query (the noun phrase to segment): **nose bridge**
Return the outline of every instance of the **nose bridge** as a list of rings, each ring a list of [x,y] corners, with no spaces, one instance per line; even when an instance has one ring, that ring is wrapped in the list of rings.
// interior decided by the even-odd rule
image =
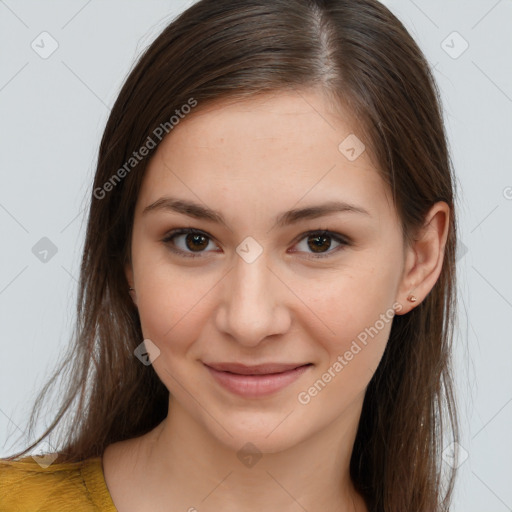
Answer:
[[[233,336],[238,342],[248,345],[256,345],[264,338],[272,334],[283,332],[287,325],[287,316],[285,312],[279,281],[269,267],[270,263],[266,253],[262,252],[257,258],[252,261],[242,256],[236,256],[233,270],[229,273],[224,289],[223,305],[224,309],[224,320],[222,329]]]
[[[239,295],[249,298],[253,301],[257,301],[263,298],[263,292],[271,287],[270,278],[271,273],[268,267],[269,263],[267,257],[263,254],[254,261],[248,262],[240,257],[237,262],[233,275],[234,282],[233,285],[236,291]]]

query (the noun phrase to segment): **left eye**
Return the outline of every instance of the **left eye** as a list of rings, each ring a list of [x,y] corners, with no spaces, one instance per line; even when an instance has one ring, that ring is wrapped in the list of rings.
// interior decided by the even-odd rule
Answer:
[[[201,231],[191,228],[179,228],[168,233],[162,241],[174,252],[185,257],[200,257],[213,241],[209,235]],[[315,258],[320,258],[329,256],[343,247],[350,245],[349,240],[339,234],[325,230],[318,230],[305,233],[299,239],[298,247],[304,240],[308,248],[312,250],[308,257]],[[332,250],[329,250],[332,244],[331,239],[340,245]],[[176,240],[181,238],[181,245]],[[302,252],[300,249],[292,252]]]
[[[348,240],[340,235],[326,230],[316,231],[306,233],[300,240],[305,240],[308,248],[309,248],[315,253],[308,257],[318,258],[327,257],[344,247],[350,245]],[[326,249],[330,249],[332,244],[330,240],[333,240],[340,245],[331,250],[322,251],[322,248]],[[296,245],[300,246],[300,243]]]

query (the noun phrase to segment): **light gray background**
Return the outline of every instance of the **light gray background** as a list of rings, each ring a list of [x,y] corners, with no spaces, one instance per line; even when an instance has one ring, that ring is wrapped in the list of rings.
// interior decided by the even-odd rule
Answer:
[[[52,370],[56,359],[67,346],[73,322],[80,253],[83,243],[85,214],[101,133],[118,90],[138,55],[176,14],[192,2],[153,0],[149,2],[120,0],[58,1],[0,0],[0,323],[2,330],[0,368],[0,456],[8,455],[25,444],[24,430],[34,395]],[[453,511],[458,512],[502,512],[512,510],[512,347],[510,329],[512,310],[512,157],[510,152],[512,127],[512,0],[385,0],[385,4],[402,20],[432,63],[442,94],[450,145],[458,180],[459,234],[464,245],[458,260],[460,304],[455,356],[462,431],[462,455]],[[50,239],[58,251],[43,263],[31,250],[43,236]],[[47,31],[59,48],[45,60],[31,47],[32,41],[40,53],[51,49],[52,40],[40,33]],[[469,47],[460,56],[466,40]]]

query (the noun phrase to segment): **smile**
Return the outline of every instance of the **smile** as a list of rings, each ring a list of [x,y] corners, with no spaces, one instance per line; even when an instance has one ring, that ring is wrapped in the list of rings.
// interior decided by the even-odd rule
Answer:
[[[292,383],[313,366],[310,362],[299,366],[289,365],[260,365],[256,367],[248,367],[241,365],[226,365],[217,364],[215,368],[205,364],[206,367],[216,382],[229,391],[245,398],[254,398],[267,396],[276,392],[284,388]],[[229,368],[234,371],[229,371],[221,368]]]

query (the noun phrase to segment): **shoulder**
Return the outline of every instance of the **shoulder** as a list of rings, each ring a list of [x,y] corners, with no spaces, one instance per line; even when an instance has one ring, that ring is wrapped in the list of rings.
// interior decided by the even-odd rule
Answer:
[[[0,459],[0,502],[2,512],[28,512],[34,510],[58,512],[76,511],[78,504],[79,510],[88,511],[98,511],[87,482],[96,474],[101,471],[101,458],[93,458],[78,462],[58,462],[57,454],[47,454],[42,456],[30,456],[15,460]]]

